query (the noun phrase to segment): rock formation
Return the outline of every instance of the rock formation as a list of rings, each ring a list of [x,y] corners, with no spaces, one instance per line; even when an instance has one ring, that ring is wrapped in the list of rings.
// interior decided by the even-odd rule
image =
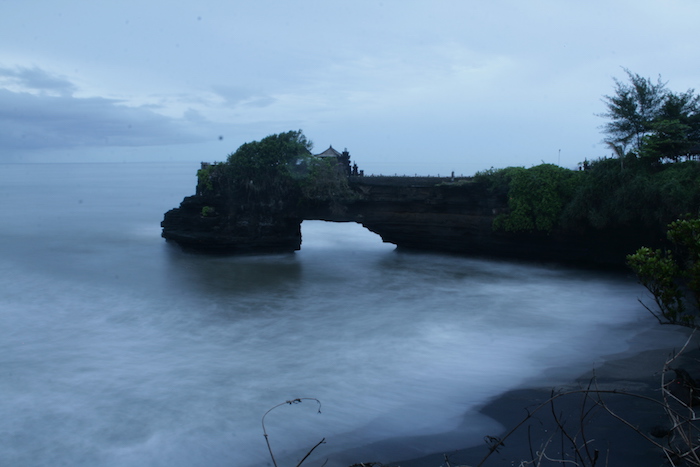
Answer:
[[[496,231],[491,227],[496,216],[508,210],[507,198],[489,193],[485,186],[467,179],[427,177],[370,177],[352,176],[347,179],[350,192],[336,198],[306,196],[299,191],[261,194],[234,195],[217,185],[205,190],[201,179],[196,194],[184,199],[179,208],[167,212],[162,223],[163,237],[191,249],[232,253],[292,252],[301,248],[301,221],[306,220],[320,220],[340,222],[357,222],[399,248],[476,255],[618,265],[624,264],[625,255],[642,245],[654,243],[646,232],[632,231],[627,232],[591,231],[581,232],[519,233]]]

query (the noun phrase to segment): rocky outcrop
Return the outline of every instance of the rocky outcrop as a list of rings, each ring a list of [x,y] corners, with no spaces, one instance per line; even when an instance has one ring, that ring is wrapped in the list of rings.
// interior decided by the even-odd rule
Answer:
[[[348,183],[353,196],[344,195],[341,199],[308,199],[299,193],[252,204],[222,194],[220,190],[199,190],[197,195],[185,198],[179,208],[168,211],[162,223],[164,237],[187,248],[236,253],[293,252],[301,247],[300,223],[304,220],[322,220],[340,222],[357,222],[400,248],[477,255],[584,263],[623,265],[625,256],[640,246],[654,244],[654,235],[637,229],[631,230],[536,233],[495,232],[492,227],[494,218],[508,209],[506,197],[491,194],[484,185],[465,179],[453,179],[402,177],[351,177]]]
[[[168,211],[161,225],[163,229],[162,237],[175,242],[188,249],[226,253],[269,253],[288,252],[299,250],[301,243],[301,231],[300,226],[303,219],[295,217],[259,215],[255,212],[244,213],[240,212],[235,215],[231,215],[224,199],[209,196],[196,195],[184,198],[179,208]]]

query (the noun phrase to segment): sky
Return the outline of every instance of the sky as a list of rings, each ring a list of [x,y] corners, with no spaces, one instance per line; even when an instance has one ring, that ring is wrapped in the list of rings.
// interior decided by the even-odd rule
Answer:
[[[0,163],[31,162],[220,161],[242,144],[276,133],[301,129],[319,153],[330,145],[339,150],[347,148],[353,160],[368,174],[470,174],[483,169],[551,163],[574,169],[583,160],[611,156],[602,141],[604,95],[613,93],[613,78],[626,80],[624,68],[654,80],[659,76],[676,92],[698,87],[700,75],[700,49],[697,45],[698,0],[255,0],[204,0],[175,2],[160,0],[0,0]]]

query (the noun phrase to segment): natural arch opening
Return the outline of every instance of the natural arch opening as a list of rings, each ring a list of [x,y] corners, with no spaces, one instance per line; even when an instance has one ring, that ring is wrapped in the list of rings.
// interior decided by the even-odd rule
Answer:
[[[304,220],[301,225],[302,243],[301,250],[314,249],[338,249],[361,250],[385,250],[390,251],[397,247],[393,244],[383,242],[380,236],[368,230],[360,224],[353,222],[337,222],[317,220]]]

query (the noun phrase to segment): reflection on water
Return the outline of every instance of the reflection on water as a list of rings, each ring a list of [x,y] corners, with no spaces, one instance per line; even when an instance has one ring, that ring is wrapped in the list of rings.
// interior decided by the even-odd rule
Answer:
[[[358,225],[304,222],[302,251],[290,255],[219,257],[186,253],[159,238],[159,231],[145,228],[146,220],[158,224],[164,211],[177,204],[169,194],[175,183],[188,195],[193,181],[189,167],[162,172],[160,166],[113,165],[113,177],[97,176],[100,188],[64,175],[65,166],[45,166],[30,177],[18,171],[0,176],[13,178],[13,189],[0,198],[0,213],[31,195],[32,207],[15,213],[12,226],[0,231],[0,328],[5,331],[0,343],[0,391],[0,459],[10,465],[130,466],[253,466],[269,462],[260,422],[261,415],[273,405],[297,397],[318,397],[323,403],[321,415],[311,403],[277,409],[265,420],[280,463],[325,437],[328,442],[318,449],[319,458],[329,457],[329,467],[371,459],[384,461],[466,446],[497,430],[493,422],[474,411],[488,400],[545,372],[552,384],[590,369],[606,355],[626,350],[634,336],[655,326],[636,301],[641,289],[627,276],[561,268],[398,251]],[[36,228],[36,216],[58,217],[56,195],[67,201],[81,194],[89,191],[102,209],[68,208],[72,222],[55,229]],[[41,196],[42,177],[51,178],[50,191]],[[79,166],[85,179],[100,166]]]
[[[288,290],[296,288],[301,278],[301,265],[294,254],[262,256],[219,256],[208,254],[184,253],[176,246],[172,244],[173,248],[168,251],[168,275],[173,287],[182,287],[183,283],[189,288],[200,288],[199,292],[203,294],[226,295],[250,292],[254,290],[272,292],[279,289]]]

